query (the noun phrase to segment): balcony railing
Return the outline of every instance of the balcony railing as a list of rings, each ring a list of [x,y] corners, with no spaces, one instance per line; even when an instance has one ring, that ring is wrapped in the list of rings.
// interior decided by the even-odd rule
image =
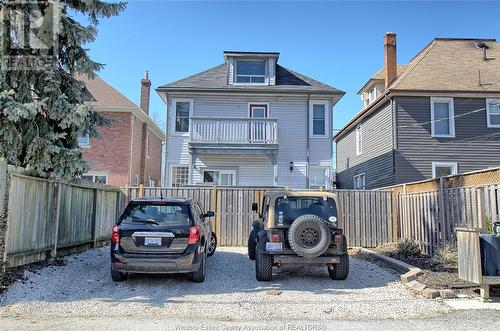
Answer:
[[[246,144],[278,144],[277,120],[268,118],[223,118],[223,119],[212,117],[192,117],[190,123],[190,142],[195,143]]]

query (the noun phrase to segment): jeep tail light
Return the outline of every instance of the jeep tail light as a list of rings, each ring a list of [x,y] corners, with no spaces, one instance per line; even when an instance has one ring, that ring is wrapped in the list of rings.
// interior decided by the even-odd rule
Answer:
[[[343,235],[334,235],[334,243],[337,244],[342,244],[343,242]]]
[[[195,244],[199,241],[201,233],[201,227],[199,226],[193,226],[189,229],[189,233],[188,244]]]
[[[120,239],[119,231],[119,227],[116,225],[113,226],[111,241],[113,242],[111,243],[119,243]]]
[[[277,233],[273,233],[271,236],[271,242],[279,242],[283,241],[281,239],[281,234]]]

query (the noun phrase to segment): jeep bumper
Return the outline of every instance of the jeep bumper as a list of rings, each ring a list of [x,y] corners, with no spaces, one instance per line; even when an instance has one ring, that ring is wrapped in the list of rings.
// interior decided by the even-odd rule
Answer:
[[[340,260],[338,256],[321,256],[313,258],[306,258],[294,255],[279,255],[275,254],[274,257],[274,263],[277,264],[337,264]]]

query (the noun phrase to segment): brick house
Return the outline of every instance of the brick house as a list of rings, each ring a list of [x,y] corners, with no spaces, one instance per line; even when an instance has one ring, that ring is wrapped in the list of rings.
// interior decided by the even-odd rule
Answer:
[[[139,107],[103,80],[97,76],[93,79],[79,78],[84,82],[92,103],[102,114],[111,121],[111,125],[99,127],[99,137],[79,137],[79,144],[83,151],[83,156],[90,164],[90,169],[82,178],[111,185],[120,186],[128,185],[133,186],[141,184],[148,186],[160,185],[161,171],[162,145],[165,139],[165,135],[149,116],[149,102],[151,82],[146,71],[145,77],[141,81],[141,103]]]

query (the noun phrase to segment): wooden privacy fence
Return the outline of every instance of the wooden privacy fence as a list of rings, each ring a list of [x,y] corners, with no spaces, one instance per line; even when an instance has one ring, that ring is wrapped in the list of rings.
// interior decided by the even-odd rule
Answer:
[[[402,238],[412,238],[419,242],[425,254],[433,255],[439,247],[448,241],[455,240],[455,228],[485,228],[488,222],[496,222],[500,221],[499,211],[500,207],[500,184],[475,187],[452,188],[423,192],[401,193],[397,194],[398,210],[398,221]]]
[[[261,206],[264,193],[268,190],[281,189],[276,187],[230,187],[220,186],[206,187],[195,186],[191,187],[132,187],[126,189],[130,198],[160,196],[160,192],[164,196],[193,198],[201,202],[206,210],[213,210],[217,214],[213,220],[217,237],[220,245],[235,246],[246,246],[251,227],[251,223],[256,219],[256,215],[251,209],[252,202],[256,202]],[[394,240],[393,227],[392,195],[390,191],[336,190],[338,198],[338,213],[339,223],[346,233],[349,246],[357,246],[374,247]]]
[[[28,176],[17,173],[9,173],[4,177],[6,184],[1,199],[6,200],[2,222],[7,225],[6,230],[3,256],[3,260],[10,267],[21,265],[42,260],[49,254],[56,257],[60,250],[69,251],[77,247],[93,247],[104,240],[109,240],[112,228],[125,201],[123,193],[119,189],[92,184],[86,185],[79,185]]]

